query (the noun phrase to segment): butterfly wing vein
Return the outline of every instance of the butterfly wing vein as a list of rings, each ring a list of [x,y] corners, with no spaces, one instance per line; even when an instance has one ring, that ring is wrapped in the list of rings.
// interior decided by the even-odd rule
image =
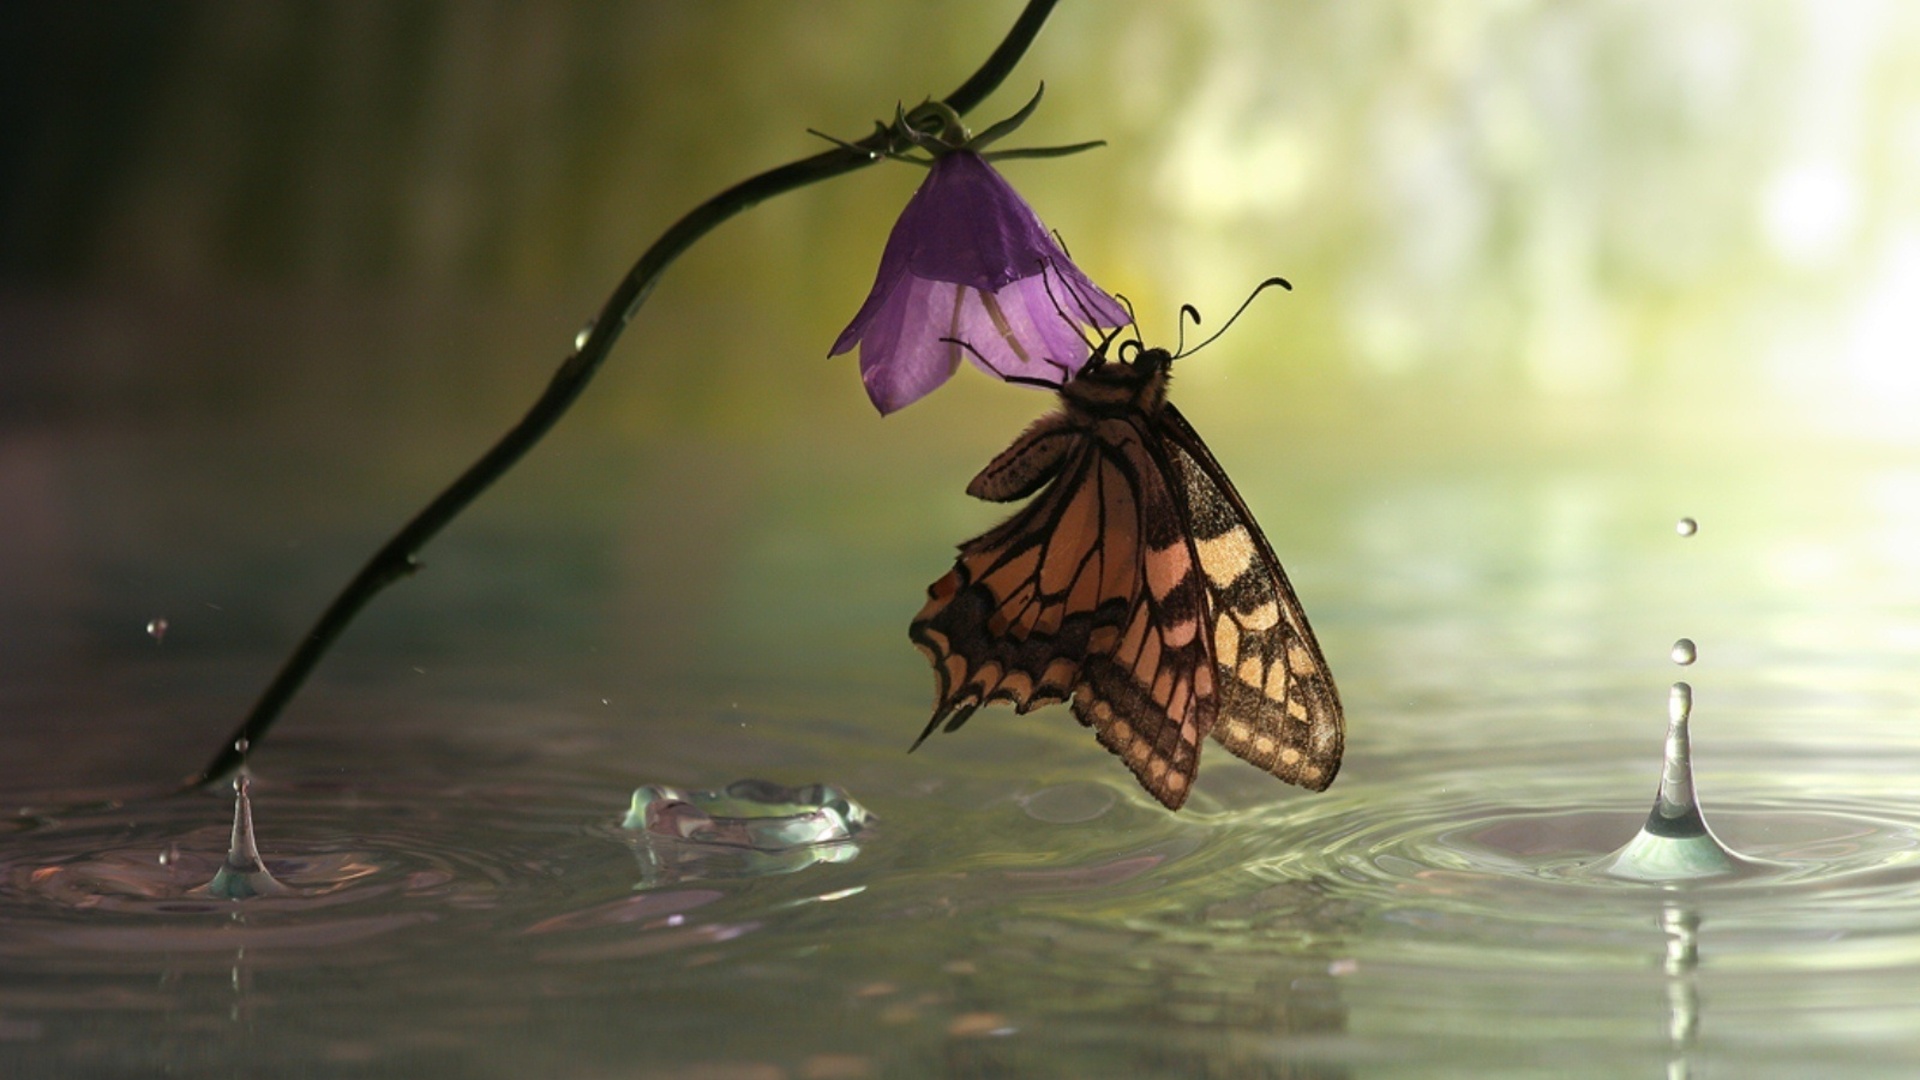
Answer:
[[[1169,404],[1154,417],[1138,411],[1077,428],[1039,423],[975,479],[974,494],[1045,490],[1004,524],[962,545],[954,568],[928,589],[930,599],[910,627],[910,637],[934,663],[938,697],[922,740],[941,724],[954,731],[981,705],[1002,700],[1020,712],[1070,699],[1077,718],[1130,767],[1144,788],[1172,810],[1183,804],[1197,774],[1200,742],[1210,734],[1236,755],[1288,782],[1319,791],[1332,781],[1340,759],[1343,721],[1332,678],[1284,573],[1231,484],[1190,427]],[[991,484],[1002,476],[1018,476],[1019,483]]]

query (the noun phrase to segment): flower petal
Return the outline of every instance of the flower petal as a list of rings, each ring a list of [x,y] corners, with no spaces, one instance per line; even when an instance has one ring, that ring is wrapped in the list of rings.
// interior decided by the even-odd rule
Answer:
[[[1089,351],[1075,326],[1062,317],[1047,294],[1040,275],[1011,283],[993,295],[967,289],[962,321],[953,336],[967,343],[966,355],[981,369],[999,377],[1041,381],[1060,386],[1077,371]]]
[[[859,346],[862,378],[875,405],[884,415],[917,400],[950,378],[963,352],[984,370],[1003,378],[1060,385],[1076,373],[1090,351],[1085,330],[1124,326],[1131,321],[1122,307],[1075,267],[1030,207],[984,159],[965,150],[941,155],[891,230],[873,287],[860,310],[835,341],[830,356]]]
[[[883,415],[897,410],[932,392],[952,376],[958,365],[961,349],[954,343],[940,340],[954,320],[963,290],[954,284],[906,278],[873,317],[860,343],[861,376],[872,402]]]
[[[868,327],[906,278],[906,244],[903,240],[901,227],[905,215],[896,223],[885,248],[875,281],[863,305],[837,339],[829,353],[829,357],[839,355],[851,349],[860,342]]]
[[[906,271],[918,277],[952,282],[991,293],[1011,281],[1034,274],[1046,262],[1065,258],[1034,211],[990,164],[973,152],[955,151],[935,160],[928,178],[909,203],[896,226],[895,235],[905,234]]]

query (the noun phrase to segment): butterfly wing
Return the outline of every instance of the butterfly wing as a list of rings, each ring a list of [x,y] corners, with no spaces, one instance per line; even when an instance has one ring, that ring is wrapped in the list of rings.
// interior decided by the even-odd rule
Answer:
[[[1182,806],[1197,774],[1200,743],[1210,733],[1237,755],[1289,782],[1320,791],[1331,782],[1340,760],[1343,727],[1337,692],[1299,603],[1257,525],[1197,434],[1169,404],[1152,420],[1139,413],[1104,418],[1084,429],[1055,416],[1039,423],[977,476],[968,491],[982,498],[1012,499],[1045,489],[1003,525],[962,545],[954,568],[928,589],[930,599],[910,626],[910,636],[934,664],[938,686],[937,705],[916,746],[939,726],[955,731],[982,704],[1005,700],[1021,713],[1072,697],[1073,711],[1169,810]]]
[[[980,497],[1011,500],[1046,485],[1041,494],[999,527],[962,545],[955,567],[928,589],[929,600],[910,625],[909,636],[933,662],[938,698],[921,742],[940,724],[954,731],[982,704],[1005,700],[1019,712],[1065,700],[1080,681],[1082,665],[1091,651],[1111,646],[1139,588],[1139,507],[1124,476],[1086,433],[1057,415],[1036,425],[978,475],[968,490]]]
[[[1101,421],[1098,444],[1114,472],[1124,477],[1138,509],[1138,531],[1131,544],[1138,568],[1132,602],[1115,635],[1093,642],[1073,698],[1073,710],[1082,723],[1094,728],[1101,744],[1123,759],[1146,790],[1172,810],[1183,805],[1197,773],[1200,744],[1213,725],[1216,710],[1214,676],[1206,635],[1205,600],[1182,510],[1151,428],[1140,414]]]
[[[1218,692],[1218,715],[1210,733],[1235,755],[1285,781],[1316,791],[1327,788],[1341,763],[1344,735],[1343,711],[1332,676],[1302,608],[1268,542],[1228,478],[1194,430],[1170,403],[1155,418],[1170,462],[1185,497],[1185,519],[1207,598],[1208,632]]]

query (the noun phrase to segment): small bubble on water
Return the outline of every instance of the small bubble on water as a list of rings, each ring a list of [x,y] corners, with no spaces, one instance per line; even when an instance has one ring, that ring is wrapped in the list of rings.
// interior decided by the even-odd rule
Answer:
[[[158,643],[162,641],[169,627],[169,621],[163,617],[157,617],[149,620],[146,626],[146,633]]]
[[[1697,649],[1695,644],[1691,639],[1683,637],[1675,641],[1671,648],[1670,655],[1673,662],[1678,665],[1685,666],[1693,664],[1697,658]]]
[[[1689,537],[1695,535],[1699,528],[1698,522],[1693,517],[1681,517],[1675,525],[1675,532],[1682,537]]]

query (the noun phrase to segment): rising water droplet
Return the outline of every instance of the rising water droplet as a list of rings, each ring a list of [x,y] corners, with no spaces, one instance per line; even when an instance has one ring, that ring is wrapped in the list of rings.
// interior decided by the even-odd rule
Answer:
[[[1691,639],[1683,637],[1675,641],[1670,652],[1671,660],[1678,665],[1685,666],[1693,664],[1697,658],[1697,649],[1695,644]]]
[[[1695,535],[1699,528],[1698,522],[1693,517],[1682,517],[1676,523],[1675,530],[1677,534],[1683,537],[1689,537]]]
[[[235,780],[235,814],[229,852],[222,867],[205,888],[214,896],[234,900],[243,900],[259,896],[286,894],[292,891],[268,872],[259,853],[254,830],[247,778],[243,775]]]
[[[146,631],[149,636],[158,643],[162,641],[169,627],[169,621],[163,617],[157,617],[150,620],[146,625]]]
[[[1707,826],[1697,802],[1692,771],[1689,727],[1692,705],[1692,687],[1686,682],[1674,682],[1669,693],[1669,722],[1662,776],[1654,805],[1639,833],[1622,847],[1593,866],[1605,876],[1648,882],[1666,882],[1730,875],[1755,864],[1723,846]]]
[[[236,739],[233,745],[235,752],[242,755],[247,754],[250,748],[250,741],[245,737],[241,737]]]
[[[590,338],[596,324],[595,320],[589,320],[576,334],[574,341],[574,348],[576,353],[583,349]]]

